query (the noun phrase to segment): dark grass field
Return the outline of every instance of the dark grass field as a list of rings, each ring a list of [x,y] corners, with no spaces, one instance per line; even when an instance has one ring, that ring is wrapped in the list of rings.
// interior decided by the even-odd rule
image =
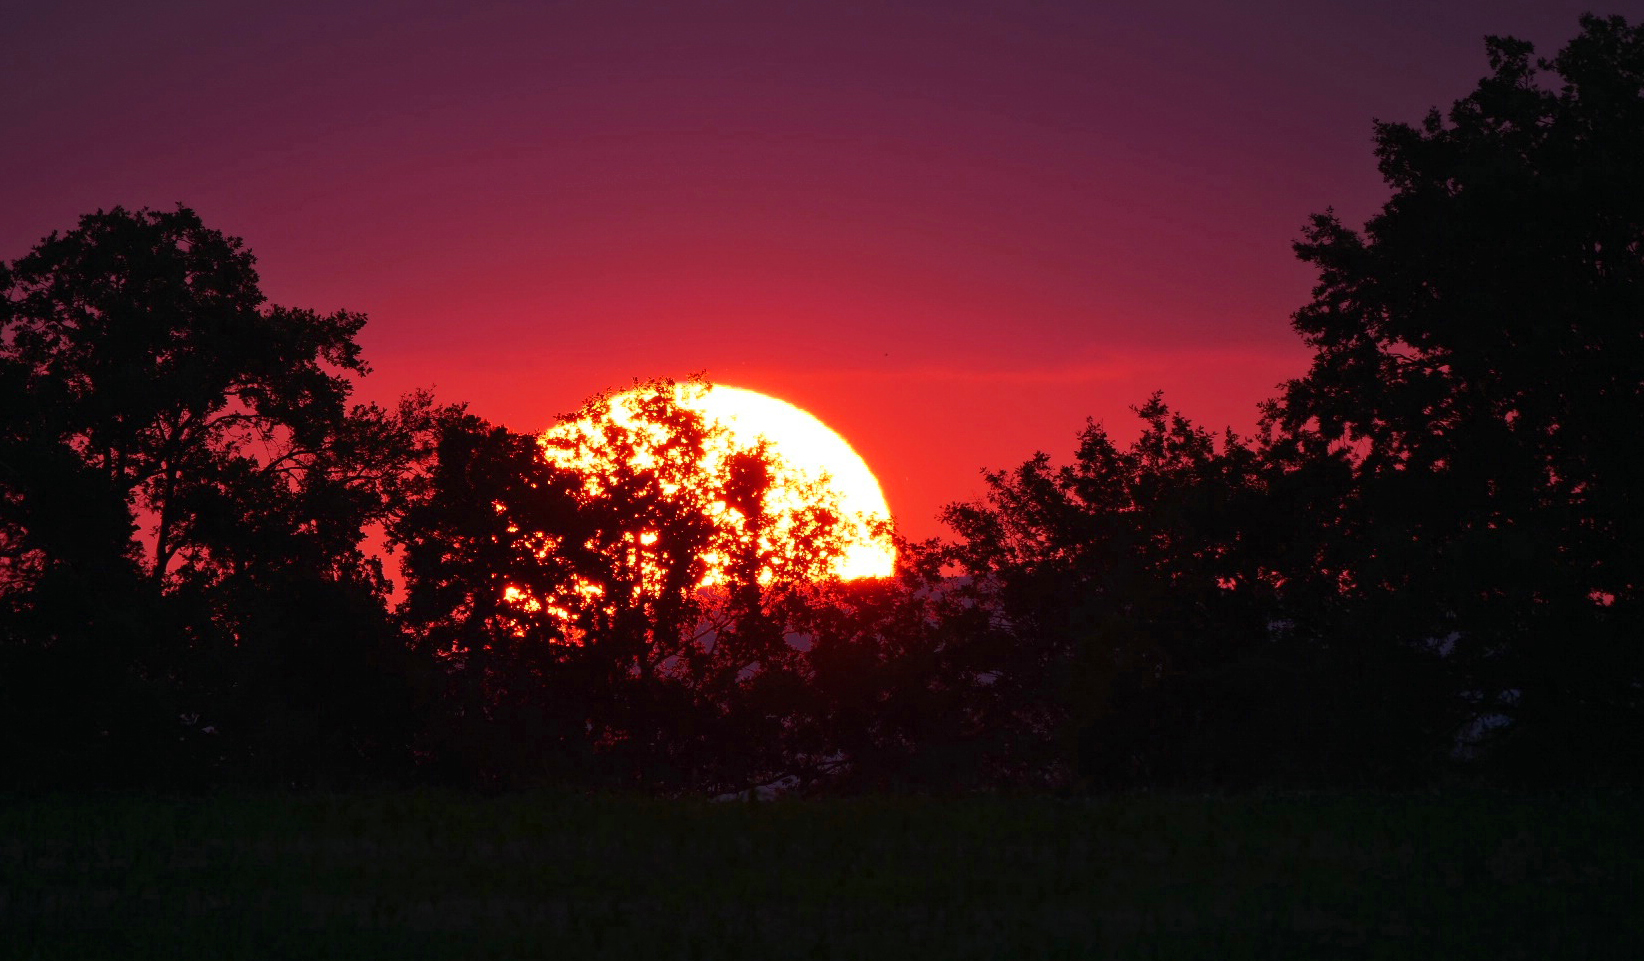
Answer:
[[[0,798],[0,956],[27,958],[939,958],[1644,958],[1644,803],[1635,795],[1506,797],[1493,795],[1133,796],[1098,799],[874,799],[735,804],[562,796],[478,797],[408,793],[167,799],[116,797]]]

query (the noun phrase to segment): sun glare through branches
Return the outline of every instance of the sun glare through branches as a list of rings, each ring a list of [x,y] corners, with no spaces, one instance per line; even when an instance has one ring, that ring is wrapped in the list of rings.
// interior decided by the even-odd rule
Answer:
[[[791,404],[749,390],[694,381],[628,391],[601,398],[546,432],[540,440],[545,454],[555,464],[583,472],[588,493],[601,494],[631,472],[659,471],[665,451],[695,439],[674,433],[685,425],[669,422],[682,414],[701,421],[702,443],[684,477],[658,476],[662,493],[675,497],[686,484],[722,490],[705,508],[719,524],[735,531],[756,528],[760,554],[772,562],[760,570],[761,582],[774,577],[783,558],[811,553],[799,541],[818,536],[818,523],[837,528],[823,545],[823,573],[846,579],[888,576],[896,563],[888,507],[873,472],[844,439],[811,414]],[[704,584],[720,581],[731,558],[719,549],[706,552]],[[669,415],[656,404],[659,388],[680,411]],[[624,442],[613,446],[613,430],[624,435]],[[758,504],[747,501],[757,486]]]

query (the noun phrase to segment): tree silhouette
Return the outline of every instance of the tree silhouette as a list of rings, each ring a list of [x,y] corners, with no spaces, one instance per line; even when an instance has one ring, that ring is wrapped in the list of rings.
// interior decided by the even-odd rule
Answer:
[[[124,766],[136,778],[163,773],[170,755],[197,743],[216,758],[305,754],[336,725],[320,723],[300,749],[279,728],[277,702],[335,669],[347,644],[368,643],[359,631],[358,606],[376,607],[382,625],[383,572],[361,548],[364,524],[387,517],[418,449],[431,402],[416,396],[391,413],[369,405],[347,410],[350,379],[367,372],[354,339],[365,318],[342,311],[328,316],[266,304],[250,253],[182,207],[172,211],[98,211],[66,234],[52,234],[0,276],[0,495],[7,654],[11,720],[39,732],[47,698],[61,741],[35,757],[96,779]],[[336,709],[369,718],[373,674],[362,671],[354,699],[338,699]],[[281,616],[304,594],[312,604],[299,624]],[[273,700],[249,694],[281,677]]]
[[[1004,671],[1019,659],[1029,659],[1028,639],[999,628],[1000,613],[969,577],[952,575],[950,546],[935,541],[899,544],[896,576],[828,583],[796,615],[795,625],[809,641],[804,688],[793,695],[792,722],[785,733],[791,769],[802,790],[823,792],[910,791],[947,793],[992,788],[1040,788],[1063,781],[1058,755],[1046,748],[1063,716],[1053,706],[1021,696],[1028,685]]]
[[[1620,776],[1641,745],[1640,543],[1644,533],[1635,501],[1644,479],[1636,434],[1644,423],[1644,184],[1644,32],[1621,19],[1586,17],[1579,36],[1554,58],[1532,62],[1530,44],[1505,37],[1486,42],[1492,73],[1444,116],[1435,110],[1419,125],[1378,123],[1376,155],[1393,196],[1360,234],[1329,213],[1315,217],[1296,250],[1321,273],[1312,302],[1295,314],[1295,326],[1316,353],[1309,374],[1289,384],[1268,413],[1279,436],[1273,454],[1297,472],[1333,484],[1339,502],[1311,538],[1358,621],[1379,629],[1366,643],[1442,648],[1465,677],[1456,691],[1476,715],[1499,715],[1496,757],[1525,777]],[[1557,75],[1557,90],[1538,85],[1537,67]]]
[[[575,572],[574,558],[556,548],[556,539],[580,528],[572,488],[578,478],[549,471],[534,437],[509,431],[465,412],[451,411],[441,418],[425,488],[389,526],[390,536],[403,546],[406,596],[397,613],[421,651],[442,665],[447,679],[442,708],[423,738],[437,777],[450,783],[504,785],[565,776],[586,760],[586,720],[598,688],[591,678],[575,678],[565,659],[565,623],[554,611],[510,600],[510,589],[554,593],[567,589]]]
[[[407,621],[426,646],[445,657],[461,694],[456,704],[469,738],[490,748],[459,752],[477,765],[460,776],[485,780],[542,774],[541,764],[590,763],[590,752],[618,782],[656,787],[739,788],[782,769],[781,719],[793,712],[803,653],[789,641],[790,612],[843,549],[844,530],[834,500],[821,490],[804,490],[800,509],[773,513],[775,484],[802,484],[765,448],[730,449],[727,434],[678,398],[677,391],[708,388],[654,381],[628,393],[600,397],[539,440],[467,417],[445,423],[429,495],[392,527],[407,549]],[[512,755],[510,745],[530,744],[530,758]]]
[[[986,611],[994,692],[1010,715],[996,721],[1020,731],[1022,759],[1052,783],[1076,778],[1092,785],[1225,783],[1268,775],[1291,759],[1290,719],[1273,699],[1283,675],[1257,667],[1284,663],[1283,637],[1274,630],[1276,579],[1256,551],[1268,520],[1263,473],[1256,452],[1230,433],[1221,442],[1171,412],[1157,394],[1136,412],[1145,428],[1128,448],[1120,448],[1099,425],[1086,426],[1072,463],[1057,467],[1042,453],[1010,472],[989,473],[984,501],[948,507],[944,517],[961,538],[948,551],[969,583],[961,589]]]

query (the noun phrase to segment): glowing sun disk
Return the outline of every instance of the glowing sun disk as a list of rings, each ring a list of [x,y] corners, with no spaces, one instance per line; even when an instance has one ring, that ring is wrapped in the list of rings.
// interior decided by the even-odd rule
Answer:
[[[787,469],[801,475],[807,481],[824,485],[837,499],[846,541],[844,552],[832,563],[832,572],[845,579],[887,576],[894,570],[895,550],[888,532],[890,513],[879,483],[860,455],[838,434],[813,415],[792,404],[743,388],[688,383],[675,386],[673,399],[680,407],[697,412],[711,425],[722,431],[731,450],[748,450],[764,441]],[[627,393],[611,398],[610,417],[633,424]],[[779,510],[799,495],[778,483],[769,496]],[[549,436],[569,430],[588,429],[569,422],[551,430]]]
[[[709,391],[680,394],[680,404],[699,410],[706,418],[719,424],[739,446],[751,447],[764,438],[774,453],[812,480],[824,480],[839,498],[840,506],[855,529],[846,552],[833,566],[840,577],[888,576],[894,568],[895,552],[888,536],[871,533],[868,525],[888,522],[891,516],[880,485],[866,463],[844,438],[813,415],[792,404],[746,389],[715,384]]]

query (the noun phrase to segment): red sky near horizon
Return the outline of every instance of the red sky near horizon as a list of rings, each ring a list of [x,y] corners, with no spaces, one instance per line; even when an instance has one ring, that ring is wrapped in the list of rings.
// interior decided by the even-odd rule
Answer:
[[[7,11],[0,105],[0,258],[10,260],[95,208],[187,205],[255,251],[269,298],[289,306],[366,311],[362,340],[374,371],[359,396],[384,402],[419,386],[518,430],[539,430],[595,392],[643,378],[695,374],[780,397],[812,411],[849,439],[878,475],[906,533],[938,534],[937,509],[980,492],[980,469],[1013,467],[1039,449],[1065,459],[1087,416],[1128,438],[1131,406],[1155,390],[1198,424],[1249,431],[1278,382],[1303,372],[1308,356],[1288,325],[1314,280],[1289,250],[1307,216],[1330,206],[1357,225],[1386,198],[1371,155],[1371,118],[1411,121],[1466,94],[1485,71],[1484,34],[1520,35],[1549,56],[1574,34],[1590,0],[1351,3],[945,3],[287,3],[262,9],[192,3],[60,3]]]

